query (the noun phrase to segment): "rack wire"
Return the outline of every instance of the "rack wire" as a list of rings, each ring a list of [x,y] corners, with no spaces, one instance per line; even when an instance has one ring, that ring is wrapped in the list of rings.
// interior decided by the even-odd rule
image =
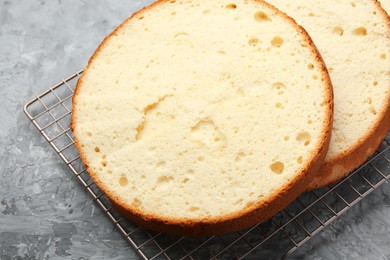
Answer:
[[[221,236],[198,238],[175,237],[147,230],[128,221],[112,208],[108,199],[91,179],[86,170],[74,145],[73,136],[69,126],[71,115],[72,98],[75,85],[82,72],[78,71],[33,99],[24,106],[24,112],[33,124],[54,149],[70,169],[76,178],[86,189],[119,231],[136,251],[142,259],[242,259],[256,256],[265,259],[285,258],[338,217],[390,178],[390,133],[386,138],[373,156],[346,178],[336,184],[302,194],[285,209],[266,222],[242,231]]]

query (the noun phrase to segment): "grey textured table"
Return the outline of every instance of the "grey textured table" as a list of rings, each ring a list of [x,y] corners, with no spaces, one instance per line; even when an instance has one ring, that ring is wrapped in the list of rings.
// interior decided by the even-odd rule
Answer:
[[[24,104],[35,95],[40,93],[67,76],[84,67],[89,57],[103,37],[130,14],[151,1],[66,1],[28,0],[10,1],[0,0],[0,259],[136,259],[137,255],[86,193],[84,189],[71,174],[69,170],[24,115],[22,109]],[[386,182],[383,186],[359,203],[294,254],[291,258],[300,259],[390,259],[390,185]]]

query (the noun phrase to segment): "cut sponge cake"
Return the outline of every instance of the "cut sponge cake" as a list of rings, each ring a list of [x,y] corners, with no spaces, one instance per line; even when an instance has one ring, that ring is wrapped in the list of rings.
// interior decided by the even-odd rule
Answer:
[[[373,153],[385,136],[390,126],[390,20],[378,2],[374,0],[358,0],[350,1],[328,0],[324,1],[312,0],[269,0],[269,2],[290,15],[309,32],[314,42],[318,47],[327,65],[334,89],[334,100],[335,110],[332,136],[329,151],[319,173],[310,185],[309,189],[324,186],[340,179],[362,163]]]
[[[284,207],[304,190],[309,177],[322,161],[329,143],[333,109],[331,84],[322,59],[306,32],[291,19],[263,1],[241,1],[167,0],[157,2],[133,15],[104,40],[91,59],[77,86],[73,101],[72,127],[77,148],[92,178],[111,200],[114,206],[128,218],[151,229],[169,233],[193,236],[219,234],[244,228],[268,218]]]

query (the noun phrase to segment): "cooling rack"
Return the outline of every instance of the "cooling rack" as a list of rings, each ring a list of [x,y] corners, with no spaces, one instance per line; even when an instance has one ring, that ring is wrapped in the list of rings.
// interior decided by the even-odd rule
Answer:
[[[242,231],[222,236],[198,238],[175,237],[147,230],[128,221],[112,208],[108,199],[94,183],[86,171],[84,166],[74,145],[73,136],[69,126],[71,115],[72,96],[75,84],[83,71],[79,71],[36,97],[24,106],[24,112],[33,124],[54,149],[78,180],[92,196],[97,203],[120,232],[127,240],[142,259],[232,259],[255,258],[270,259],[285,258],[300,246],[320,231],[343,213],[370,193],[384,182],[390,178],[390,138],[389,134],[375,153],[367,162],[342,181],[333,185],[302,194],[285,209],[266,222]]]

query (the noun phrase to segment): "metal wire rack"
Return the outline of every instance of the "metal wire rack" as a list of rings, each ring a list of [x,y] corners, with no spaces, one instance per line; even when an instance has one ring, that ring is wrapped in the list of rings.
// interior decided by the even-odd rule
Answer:
[[[372,157],[363,165],[346,178],[337,184],[305,193],[300,196],[285,209],[266,222],[242,231],[226,235],[201,238],[174,237],[144,229],[130,222],[111,208],[109,200],[93,182],[86,171],[74,146],[73,135],[69,127],[73,92],[77,80],[83,71],[79,71],[36,97],[24,106],[24,112],[39,131],[70,169],[75,176],[91,195],[120,232],[143,259],[242,259],[248,257],[260,257],[264,259],[270,259],[285,258],[300,246],[384,182],[390,178],[390,133]]]

